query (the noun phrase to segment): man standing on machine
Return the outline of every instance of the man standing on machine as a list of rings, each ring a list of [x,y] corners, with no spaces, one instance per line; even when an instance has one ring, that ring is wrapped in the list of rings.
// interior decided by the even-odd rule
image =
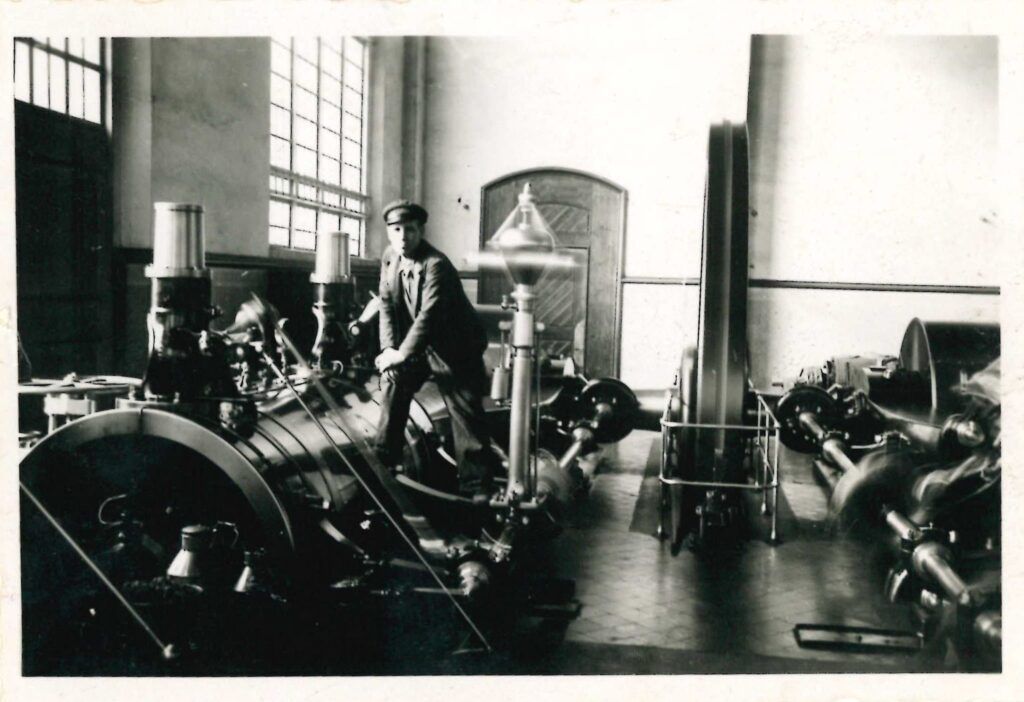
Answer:
[[[376,439],[378,453],[387,466],[400,465],[404,433],[413,396],[430,376],[437,382],[451,417],[460,490],[481,502],[490,495],[498,458],[491,447],[482,401],[488,383],[482,356],[487,346],[486,332],[464,291],[457,272],[447,257],[423,239],[428,213],[422,206],[402,199],[386,206],[383,211],[390,246],[383,253],[380,280],[380,339],[382,351],[374,363],[381,374],[382,404]]]

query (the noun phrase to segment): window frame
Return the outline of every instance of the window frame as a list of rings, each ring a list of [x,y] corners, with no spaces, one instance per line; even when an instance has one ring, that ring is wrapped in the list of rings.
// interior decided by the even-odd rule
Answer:
[[[66,36],[62,38],[48,37],[42,40],[32,37],[13,37],[12,42],[13,61],[16,85],[17,81],[17,47],[20,42],[28,47],[28,101],[15,97],[15,100],[64,115],[73,119],[80,119],[109,128],[110,116],[109,104],[110,46],[109,39],[102,37],[74,37],[87,41],[97,41],[99,45],[99,63],[95,62],[71,52],[69,43],[72,37]],[[63,109],[57,109],[49,105],[49,94],[46,106],[37,103],[35,99],[35,90],[36,48],[47,54],[47,58],[56,57],[64,61],[64,102]],[[87,102],[84,80],[84,69],[95,70],[99,76],[99,122],[85,116]],[[82,104],[83,117],[71,113],[70,64],[81,65],[83,71]],[[50,42],[53,38],[63,42],[63,48],[54,47]],[[47,82],[48,89],[52,84],[48,65]]]
[[[346,218],[356,222],[356,233],[349,235],[351,255],[360,256],[365,252],[367,223],[366,218],[370,200],[367,190],[367,147],[371,42],[367,36],[344,36],[339,38],[337,54],[341,62],[338,80],[340,88],[338,106],[324,96],[323,86],[325,44],[322,36],[305,38],[316,43],[316,111],[315,122],[316,148],[312,149],[317,175],[312,176],[296,171],[296,153],[299,148],[311,150],[296,140],[296,120],[310,118],[296,113],[295,100],[297,90],[310,91],[305,86],[297,85],[295,69],[297,61],[311,62],[296,53],[296,37],[281,38],[271,36],[269,49],[287,51],[289,76],[285,76],[275,70],[272,56],[269,75],[272,82],[275,76],[289,82],[288,106],[274,102],[272,89],[269,104],[270,111],[287,109],[289,122],[288,146],[289,168],[269,163],[270,209],[276,201],[288,206],[287,238],[285,243],[272,241],[272,233],[286,228],[268,222],[268,242],[270,246],[292,251],[314,251],[316,232],[334,230],[321,227],[321,215],[337,216],[340,229],[344,231]],[[296,229],[296,207],[314,209],[316,217],[313,246],[296,245],[296,233],[306,233],[306,229]],[[357,42],[361,50],[361,82],[358,91],[348,87],[345,81],[348,64],[356,64],[348,58],[350,42]],[[337,184],[327,181],[320,172],[325,157],[338,162]],[[338,132],[323,123],[324,102],[338,108]],[[326,128],[338,137],[338,150],[336,154],[322,151],[323,132]],[[359,143],[344,133],[345,114],[359,121]],[[346,166],[357,169],[359,176],[359,191],[344,187]],[[358,93],[360,100],[358,115],[346,109],[346,92]],[[346,160],[345,141],[355,144],[359,150],[359,164],[354,164]],[[272,122],[268,130],[268,140],[272,146],[275,139],[285,140],[284,136],[274,133]],[[336,198],[336,205],[327,201],[331,197]]]

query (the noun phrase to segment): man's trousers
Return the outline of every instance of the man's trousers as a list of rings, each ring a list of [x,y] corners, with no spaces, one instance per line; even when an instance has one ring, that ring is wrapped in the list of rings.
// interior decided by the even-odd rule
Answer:
[[[386,464],[393,466],[401,462],[404,431],[408,422],[411,402],[415,394],[428,379],[435,380],[450,415],[460,485],[465,489],[488,488],[497,468],[499,460],[491,447],[490,436],[482,403],[482,396],[487,386],[486,370],[481,358],[471,359],[456,366],[449,365],[429,350],[424,358],[412,359],[399,368],[384,373],[381,379],[381,412],[376,438],[377,452]]]

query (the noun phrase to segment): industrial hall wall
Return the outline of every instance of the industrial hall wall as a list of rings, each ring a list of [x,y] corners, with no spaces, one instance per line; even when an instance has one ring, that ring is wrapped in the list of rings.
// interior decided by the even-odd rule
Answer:
[[[895,353],[907,323],[914,317],[933,320],[997,321],[999,313],[998,110],[998,45],[995,37],[854,37],[765,36],[753,38],[748,122],[751,142],[750,297],[750,341],[754,380],[762,384],[792,374],[809,361],[844,353]]]
[[[742,34],[705,42],[680,42],[677,36],[623,33],[597,37],[566,33],[553,40],[506,38],[428,37],[425,48],[423,142],[423,193],[430,216],[427,235],[464,271],[473,267],[469,254],[478,248],[481,235],[481,188],[522,171],[551,168],[577,171],[614,184],[625,192],[625,216],[619,279],[590,280],[590,293],[621,298],[621,339],[608,338],[620,362],[609,370],[638,388],[669,384],[683,341],[695,337],[695,288],[684,286],[683,280],[700,274],[700,243],[708,125],[727,117],[742,122],[746,107],[749,36]],[[615,325],[614,318],[591,318],[599,306],[590,301],[587,328]],[[466,280],[467,291],[476,296],[476,280]],[[600,245],[614,248],[620,242],[608,241]]]
[[[480,185],[521,170],[547,166],[575,168],[620,184],[628,194],[621,296],[620,375],[636,387],[666,386],[671,380],[682,345],[695,342],[707,126],[723,118],[747,122],[751,139],[750,340],[754,380],[761,385],[793,373],[809,360],[853,349],[891,353],[912,316],[936,319],[995,319],[998,314],[998,281],[994,280],[999,222],[994,188],[997,100],[997,48],[992,38],[847,38],[761,37],[710,50],[692,46],[693,55],[655,37],[597,43],[581,38],[542,44],[517,40],[431,37],[426,46],[423,182],[425,203],[431,211],[429,234],[464,269],[480,238]],[[721,69],[708,79],[708,59]]]

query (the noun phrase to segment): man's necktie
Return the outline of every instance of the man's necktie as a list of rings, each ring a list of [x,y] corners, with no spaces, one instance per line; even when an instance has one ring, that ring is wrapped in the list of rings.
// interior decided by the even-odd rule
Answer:
[[[405,297],[405,301],[411,315],[413,312],[413,281],[414,261],[403,258],[401,263],[400,272],[400,276],[402,280]]]

